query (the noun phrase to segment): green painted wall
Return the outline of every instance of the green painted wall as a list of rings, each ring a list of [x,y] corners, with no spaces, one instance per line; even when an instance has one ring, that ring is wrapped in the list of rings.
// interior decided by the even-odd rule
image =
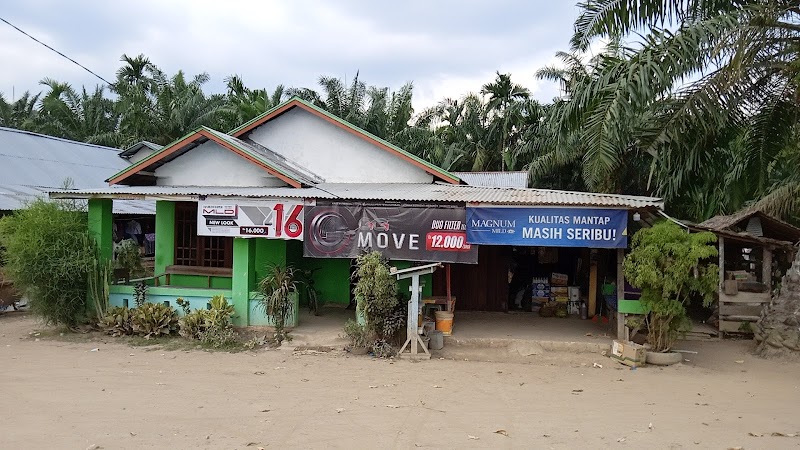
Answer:
[[[239,238],[234,238],[233,245],[233,254],[232,303],[235,309],[236,313],[234,317],[234,325],[239,326],[246,326],[250,324],[250,291],[254,287],[255,275],[254,267],[255,268],[256,243],[253,239]]]
[[[208,288],[208,280],[206,276],[192,275],[170,275],[170,286],[194,288]],[[232,289],[232,279],[229,277],[211,277],[211,288],[228,290]],[[164,284],[164,277],[161,277],[159,281]]]
[[[319,269],[314,274],[314,284],[319,294],[319,298],[323,304],[348,304],[350,297],[350,259],[304,258],[302,264],[307,269]]]
[[[88,225],[89,233],[98,245],[101,257],[108,260],[113,257],[113,199],[90,199],[88,202]]]
[[[259,238],[252,238],[255,243],[255,257],[254,261],[255,267],[254,289],[255,287],[265,275],[267,270],[270,265],[285,265],[287,262],[287,241],[283,240]]]
[[[170,201],[156,201],[156,222],[155,226],[156,242],[154,271],[156,275],[161,274],[165,272],[165,267],[174,264],[175,244],[175,203]],[[177,280],[184,277],[176,276],[171,276],[171,282],[175,285]],[[183,281],[188,284],[191,281]],[[199,287],[206,287],[205,283],[204,285]],[[230,290],[230,285],[226,288]]]

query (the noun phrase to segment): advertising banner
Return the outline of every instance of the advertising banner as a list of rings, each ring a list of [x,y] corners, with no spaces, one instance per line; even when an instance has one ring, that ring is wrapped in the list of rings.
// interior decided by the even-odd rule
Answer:
[[[463,263],[475,264],[478,260],[477,247],[466,243],[465,209],[460,207],[445,207],[414,205],[395,206],[379,205],[374,206],[348,203],[331,203],[326,205],[306,206],[305,219],[304,255],[310,257],[335,258],[354,258],[365,251],[378,250],[388,259],[415,261]]]
[[[528,208],[502,207],[467,207],[467,241],[472,244],[560,247],[607,248],[625,248],[627,244],[627,210],[579,208],[546,208],[532,207]]]
[[[302,201],[273,199],[267,200],[239,200],[219,199],[202,201],[198,202],[197,234],[201,236],[263,237],[273,239],[303,240],[303,206]]]

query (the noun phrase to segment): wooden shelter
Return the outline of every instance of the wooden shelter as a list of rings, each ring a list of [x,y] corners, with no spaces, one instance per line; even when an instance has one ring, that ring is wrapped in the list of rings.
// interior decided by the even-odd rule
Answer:
[[[687,225],[691,231],[711,231],[717,235],[719,250],[719,315],[718,328],[721,333],[752,333],[751,324],[758,321],[763,307],[770,302],[775,279],[783,272],[793,258],[796,250],[796,245],[800,239],[800,229],[756,209],[746,209],[731,215],[719,215],[697,225]]]

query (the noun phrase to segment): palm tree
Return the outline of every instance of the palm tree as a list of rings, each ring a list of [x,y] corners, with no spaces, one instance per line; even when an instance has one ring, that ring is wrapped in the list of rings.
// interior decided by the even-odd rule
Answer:
[[[621,173],[626,163],[633,162],[636,167],[649,160],[648,177],[655,192],[670,195],[691,189],[703,175],[709,155],[733,142],[728,136],[742,136],[739,147],[732,148],[746,163],[748,177],[755,177],[757,187],[750,201],[762,200],[759,205],[779,212],[798,207],[792,180],[771,178],[782,174],[770,168],[796,148],[791,145],[800,112],[797,90],[800,29],[800,13],[795,0],[744,0],[740,1],[702,0],[627,1],[601,0],[582,2],[573,42],[574,51],[585,50],[593,39],[600,37],[623,39],[635,32],[643,34],[642,42],[635,47],[623,47],[616,54],[602,56],[591,65],[589,75],[571,83],[569,98],[555,109],[553,119],[561,140],[577,132],[586,145],[581,156],[586,182],[592,188],[621,189],[621,183],[607,182],[608,175]],[[738,202],[730,199],[725,201],[732,205]],[[711,177],[700,184],[713,182]]]
[[[41,99],[39,110],[39,124],[36,130],[46,134],[79,141],[113,146],[118,144],[118,136],[114,132],[117,126],[119,116],[114,110],[114,101],[104,97],[104,88],[99,86],[90,95],[84,87],[80,93],[76,92],[69,84],[46,78],[39,83],[50,89]]]
[[[265,89],[251,89],[245,86],[241,77],[237,75],[233,75],[225,79],[227,90],[225,112],[228,116],[226,119],[227,125],[223,129],[232,129],[256,117],[281,103],[286,98],[287,94],[286,90],[283,85],[278,85],[271,94]]]
[[[0,126],[24,130],[35,131],[38,123],[38,112],[37,105],[41,94],[32,95],[27,91],[18,99],[11,102],[6,101],[1,92],[0,95]]]
[[[509,74],[502,74],[498,72],[495,81],[485,84],[480,92],[484,95],[488,95],[488,101],[485,106],[486,113],[491,123],[489,133],[494,136],[500,158],[500,171],[505,170],[510,135],[515,131],[515,125],[519,122],[521,109],[518,103],[528,99],[530,94],[526,88],[512,82]]]

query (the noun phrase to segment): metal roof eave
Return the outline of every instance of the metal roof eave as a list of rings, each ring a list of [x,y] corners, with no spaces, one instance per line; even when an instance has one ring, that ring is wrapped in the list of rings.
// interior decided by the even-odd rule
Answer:
[[[632,210],[663,210],[663,200],[650,197],[622,196],[566,191],[557,191],[523,188],[492,188],[443,184],[366,184],[322,183],[315,186],[298,189],[288,187],[162,186],[125,186],[79,190],[52,190],[51,198],[80,198],[159,199],[196,198],[200,196],[252,198],[299,198],[358,201],[418,202],[450,203],[517,206],[584,207],[595,208],[622,208]]]

